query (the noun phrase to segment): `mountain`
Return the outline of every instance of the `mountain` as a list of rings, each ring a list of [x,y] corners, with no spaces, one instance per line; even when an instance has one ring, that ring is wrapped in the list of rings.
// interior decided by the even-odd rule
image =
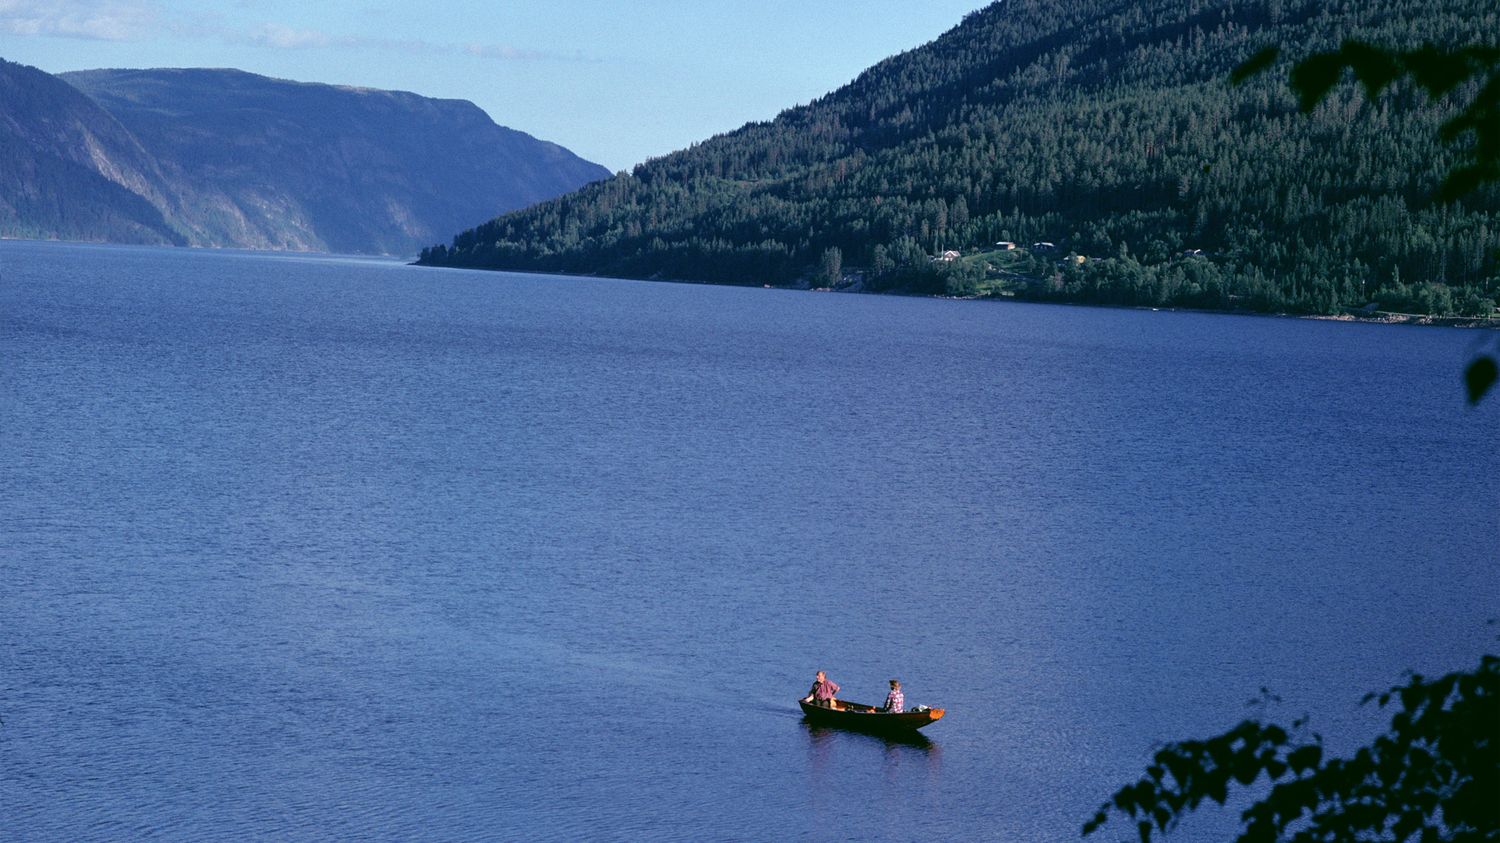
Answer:
[[[84,70],[54,77],[10,63],[3,65],[7,154],[36,161],[29,171],[7,177],[0,203],[19,204],[10,197],[45,196],[58,209],[16,211],[12,220],[0,219],[5,234],[270,249],[409,254],[434,238],[499,213],[551,198],[609,174],[556,145],[495,124],[481,109],[466,101],[433,99],[406,93],[277,80],[231,69]],[[145,202],[161,219],[132,229],[114,218],[151,218],[119,188]],[[112,209],[106,226],[74,210],[102,203]],[[101,188],[87,176],[88,171],[117,187]],[[51,127],[61,125],[87,128],[61,133]]]
[[[834,93],[543,204],[497,218],[423,252],[423,263],[737,283],[835,286],[1115,303],[1330,312],[1376,300],[1389,307],[1486,312],[1500,289],[1500,192],[1492,188],[1446,207],[1429,199],[1456,153],[1436,140],[1447,105],[1431,108],[1409,87],[1370,105],[1354,87],[1341,88],[1310,115],[1304,115],[1276,73],[1235,88],[1226,81],[1231,69],[1265,44],[1281,44],[1294,58],[1354,37],[1386,45],[1493,43],[1500,18],[1485,0],[1007,0],[974,12],[941,38],[876,65]]]
[[[154,159],[118,121],[89,98],[61,80],[36,69],[0,60],[0,197],[0,233],[9,236],[73,239],[95,239],[125,242],[183,245],[187,240],[164,216],[161,209],[168,204],[162,190],[165,180]]]

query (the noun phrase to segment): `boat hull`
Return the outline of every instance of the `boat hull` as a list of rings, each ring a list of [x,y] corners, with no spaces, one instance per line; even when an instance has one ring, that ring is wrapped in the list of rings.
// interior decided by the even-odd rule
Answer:
[[[871,706],[840,700],[834,700],[835,708],[827,708],[798,700],[807,722],[814,724],[881,734],[910,734],[942,718],[945,713],[945,709],[933,709],[895,713],[880,712]]]

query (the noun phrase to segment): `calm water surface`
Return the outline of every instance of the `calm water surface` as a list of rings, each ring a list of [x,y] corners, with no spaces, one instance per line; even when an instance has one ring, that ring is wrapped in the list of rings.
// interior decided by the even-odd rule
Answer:
[[[1283,721],[1309,712],[1336,752],[1371,737],[1382,720],[1357,700],[1415,670],[1470,669],[1494,643],[1500,462],[1496,406],[1463,407],[1458,374],[1480,336],[1472,332],[1221,316],[890,298],[417,269],[391,262],[4,242],[0,265],[0,836],[22,840],[161,838],[1064,840],[1167,739],[1204,736],[1235,724],[1263,685],[1280,695]],[[889,677],[902,678],[909,702],[950,711],[915,744],[808,728],[794,705],[821,667],[854,699],[878,703]],[[1213,809],[1185,824],[1181,839],[1222,838],[1233,814]]]

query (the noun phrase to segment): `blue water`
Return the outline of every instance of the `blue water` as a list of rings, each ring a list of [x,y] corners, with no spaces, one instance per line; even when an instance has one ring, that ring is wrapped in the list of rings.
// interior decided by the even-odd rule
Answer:
[[[1496,643],[1500,403],[1464,408],[1458,373],[1483,334],[1448,329],[812,293],[421,269],[367,260],[4,242],[0,254],[0,836],[15,840],[198,839],[1065,840],[1168,739],[1206,736],[1235,724],[1263,685],[1283,698],[1268,714],[1288,721],[1308,712],[1335,752],[1370,738],[1382,719],[1358,699],[1418,672],[1472,668]],[[821,667],[855,700],[880,702],[888,677],[902,678],[908,703],[947,707],[948,716],[911,744],[807,727],[794,706]],[[1222,838],[1235,817],[1214,807],[1184,824],[1181,839]]]

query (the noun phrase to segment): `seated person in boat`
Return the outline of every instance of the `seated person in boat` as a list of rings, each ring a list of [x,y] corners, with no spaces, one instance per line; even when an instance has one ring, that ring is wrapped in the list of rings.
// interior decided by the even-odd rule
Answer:
[[[808,694],[802,701],[810,703],[827,708],[834,708],[834,700],[838,691],[840,690],[840,686],[828,679],[824,671],[818,670],[815,676],[815,681]]]
[[[902,713],[904,710],[904,696],[901,690],[901,685],[898,679],[889,679],[890,690],[884,704],[876,711],[888,713]]]

